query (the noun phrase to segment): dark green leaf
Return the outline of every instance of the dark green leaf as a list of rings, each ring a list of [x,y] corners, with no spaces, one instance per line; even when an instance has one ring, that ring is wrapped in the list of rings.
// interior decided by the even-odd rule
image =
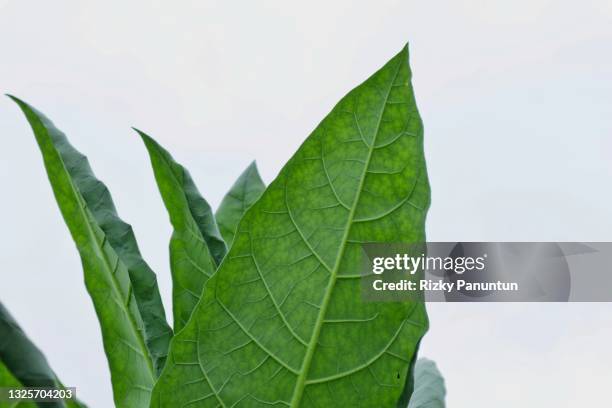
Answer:
[[[227,248],[218,228],[211,207],[200,194],[188,171],[174,160],[170,154],[148,135],[135,129],[141,136],[149,153],[157,184],[171,221],[174,230],[170,241],[170,257],[173,285],[173,305],[174,329],[178,332],[186,323],[199,299],[205,283],[214,272],[225,255]]]
[[[5,307],[0,302],[0,387],[20,388],[25,387],[42,387],[65,388],[50,367],[45,357],[35,344],[29,339]],[[44,407],[71,408],[85,407],[85,405],[72,400],[45,403]],[[21,408],[36,407],[34,403],[25,402],[12,406]]]
[[[418,342],[427,329],[427,317],[423,303],[366,302],[360,297],[361,243],[366,242],[419,242],[425,240],[425,220],[430,194],[423,153],[422,124],[414,99],[407,47],[365,82],[345,96],[301,146],[261,197],[247,212],[240,222],[233,245],[220,267],[206,285],[203,295],[188,324],[173,340],[167,364],[154,390],[152,407],[176,407],[190,404],[201,407],[234,406],[254,407],[277,406],[306,407],[395,406],[404,387]]]
[[[445,408],[445,402],[446,390],[444,380],[436,365],[433,361],[424,358],[418,360],[415,367],[415,388],[407,408]]]
[[[42,114],[21,100],[11,97],[20,107],[31,125],[40,148],[51,185],[60,209],[79,251],[83,265],[86,285],[91,296],[100,322],[104,345],[111,371],[115,402],[118,407],[148,407],[150,392],[158,370],[163,366],[171,333],[166,321],[154,273],[141,258],[131,227],[119,219],[106,186],[95,178],[87,159],[70,145],[64,134],[60,131]]]
[[[258,172],[255,161],[254,160],[239,177],[225,196],[216,212],[215,216],[221,233],[228,247],[232,244],[238,223],[244,215],[249,207],[256,202],[265,190],[265,185]]]

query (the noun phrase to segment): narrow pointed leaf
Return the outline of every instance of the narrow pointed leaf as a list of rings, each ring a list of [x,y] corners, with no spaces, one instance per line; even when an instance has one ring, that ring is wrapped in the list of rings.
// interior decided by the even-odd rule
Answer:
[[[221,233],[228,247],[231,247],[234,238],[235,232],[239,222],[246,212],[249,207],[256,202],[265,190],[265,185],[258,172],[255,161],[254,160],[239,177],[225,196],[216,212],[215,216]]]
[[[430,199],[429,187],[424,163],[422,125],[415,103],[406,48],[371,77],[343,98],[307,139],[241,221],[232,247],[214,276],[208,281],[202,297],[189,322],[172,341],[168,362],[154,390],[152,407],[174,407],[197,402],[200,407],[226,406],[262,407],[271,405],[298,407],[359,406],[394,407],[403,391],[412,358],[428,324],[424,305],[420,303],[365,302],[360,295],[361,242],[416,242],[425,240],[425,218]]]
[[[227,251],[225,243],[219,231],[211,208],[199,192],[188,171],[174,160],[168,151],[163,148],[154,140],[143,132],[136,130],[142,138],[149,153],[158,187],[173,226],[173,232],[170,243],[170,257],[173,286],[173,306],[174,328],[177,333],[186,323],[199,299],[205,283],[214,272]]]
[[[426,359],[419,359],[415,366],[415,388],[407,408],[445,408],[445,402],[446,390],[444,380],[436,365],[433,361]]]
[[[158,289],[155,275],[141,258],[131,227],[118,218],[108,190],[92,173],[87,158],[74,149],[63,134],[42,114],[21,100],[12,97],[22,109],[32,128],[40,148],[51,185],[61,212],[79,251],[83,266],[86,286],[91,297],[100,323],[104,345],[111,372],[115,403],[119,407],[147,407],[157,371],[164,363],[171,331],[165,320],[165,316]]]
[[[23,387],[42,387],[65,388],[49,365],[46,358],[37,346],[30,340],[5,307],[0,302],[0,387],[18,388]],[[50,402],[44,406],[60,408],[70,408],[85,407],[85,405],[72,400]],[[14,406],[23,408],[36,405],[25,402]]]

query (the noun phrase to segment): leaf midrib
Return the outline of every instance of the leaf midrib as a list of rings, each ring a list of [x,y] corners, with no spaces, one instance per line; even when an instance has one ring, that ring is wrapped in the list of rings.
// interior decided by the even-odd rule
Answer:
[[[326,289],[320,311],[317,317],[313,334],[310,340],[302,366],[294,389],[294,393],[290,405],[291,408],[295,408],[299,407],[306,384],[307,377],[322,327],[332,293],[337,279],[337,275],[340,263],[343,258],[350,229],[352,225],[356,209],[357,208],[372,155],[375,149],[375,143],[380,130],[380,126],[384,115],[391,90],[397,78],[401,64],[401,59],[398,58],[396,70],[394,75],[387,90],[375,130],[373,139],[370,146],[364,142],[368,148],[368,154],[360,180],[355,198],[350,210],[345,229],[334,267],[331,271],[331,276]]]

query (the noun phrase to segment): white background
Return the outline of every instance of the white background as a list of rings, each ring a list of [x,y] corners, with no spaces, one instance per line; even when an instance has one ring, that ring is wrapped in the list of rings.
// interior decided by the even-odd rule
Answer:
[[[215,207],[243,168],[254,158],[268,183],[317,123],[346,92],[370,75],[409,41],[417,100],[425,123],[426,148],[433,200],[428,222],[429,241],[505,240],[560,241],[612,240],[611,192],[612,168],[612,3],[608,0],[562,1],[537,0],[495,1],[252,1],[56,1],[0,0],[0,91],[14,93],[45,112],[90,159],[96,174],[109,185],[122,218],[133,224],[144,256],[156,271],[169,313],[171,292],[167,248],[171,228],[156,188],[144,146],[129,126],[147,130],[189,168],[204,195]],[[612,304],[435,304],[430,307],[431,330],[422,343],[422,354],[436,360],[447,380],[449,408],[608,406],[612,372]],[[81,264],[55,203],[31,131],[16,106],[5,97],[0,100],[0,298],[44,352],[65,384],[78,387],[78,394],[92,407],[112,407],[111,387],[95,314],[82,282]]]

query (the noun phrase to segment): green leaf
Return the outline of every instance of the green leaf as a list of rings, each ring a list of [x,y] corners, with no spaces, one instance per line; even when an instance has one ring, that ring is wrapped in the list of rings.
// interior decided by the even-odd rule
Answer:
[[[9,388],[15,390],[26,387],[16,378],[15,378],[8,368],[3,364],[0,358],[0,387]],[[5,408],[37,408],[36,403],[31,401],[21,400],[16,400],[11,402],[3,401],[0,402],[0,407]],[[54,402],[50,407],[62,407],[66,406]]]
[[[185,325],[200,297],[205,283],[214,272],[227,251],[226,245],[219,231],[211,208],[199,192],[188,171],[174,160],[168,151],[143,132],[135,129],[142,138],[149,153],[157,184],[170,218],[174,230],[170,242],[170,258],[173,286],[173,305],[174,327],[176,333]]]
[[[20,106],[31,126],[41,151],[50,182],[61,212],[79,251],[83,266],[86,286],[92,299],[100,322],[104,345],[110,367],[115,402],[118,407],[135,407],[148,406],[150,392],[158,370],[163,366],[171,333],[166,320],[154,273],[141,258],[131,227],[119,219],[106,186],[95,177],[86,158],[71,146],[65,136],[42,114],[21,100],[11,97]]]
[[[31,341],[5,307],[0,302],[0,387],[20,388],[25,387],[42,387],[65,388],[50,367],[45,357],[38,347]],[[85,407],[85,405],[72,400],[45,403],[45,407],[70,408]],[[35,403],[24,402],[11,406],[23,408],[35,407]]]
[[[249,207],[256,202],[265,190],[265,185],[258,172],[255,161],[254,160],[239,177],[225,196],[216,212],[215,216],[221,233],[228,247],[232,244],[238,223],[244,215]]]
[[[407,408],[445,408],[445,402],[446,390],[444,380],[435,363],[430,360],[422,358],[418,360],[415,366],[415,388]]]
[[[24,387],[24,385],[16,379],[6,366],[5,366],[0,359],[0,387],[4,387],[14,389],[19,389]],[[15,401],[13,402],[0,402],[0,407],[7,408],[38,408],[34,402],[26,401]]]
[[[308,138],[240,222],[233,245],[220,267],[206,285],[202,298],[184,329],[173,339],[167,364],[154,389],[152,407],[199,406],[252,407],[273,405],[299,407],[356,406],[394,407],[403,391],[416,348],[428,325],[424,303],[365,302],[361,297],[360,276],[363,242],[419,242],[425,240],[425,218],[430,199],[430,192],[424,163],[422,125],[412,90],[407,47],[375,74],[341,100]]]

